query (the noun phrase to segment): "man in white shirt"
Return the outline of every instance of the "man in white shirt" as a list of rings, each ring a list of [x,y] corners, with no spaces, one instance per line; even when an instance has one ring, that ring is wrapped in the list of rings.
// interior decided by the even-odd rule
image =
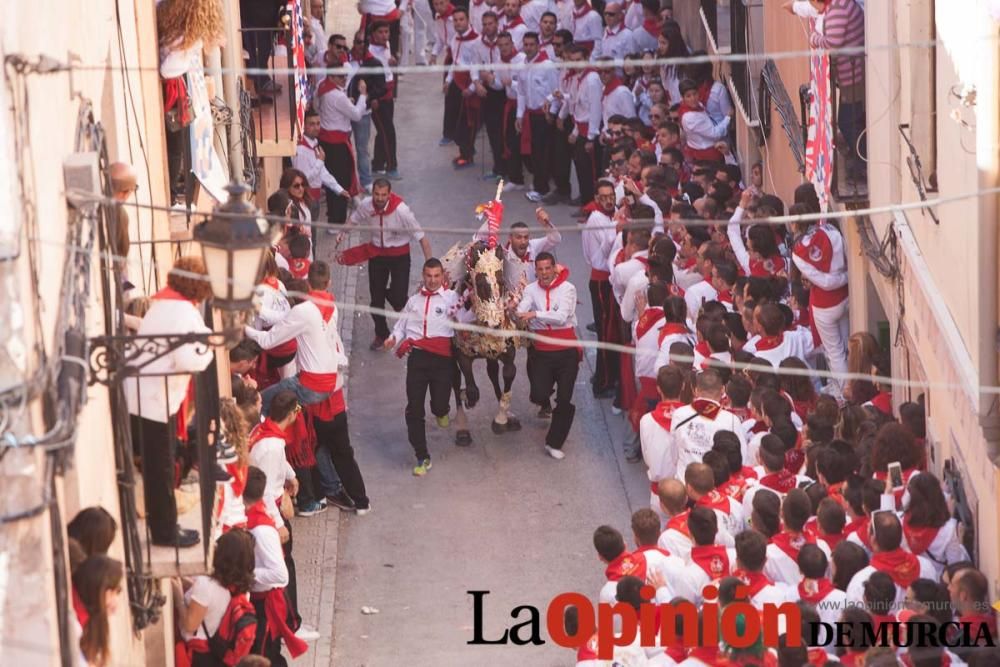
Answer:
[[[250,433],[248,461],[250,465],[260,469],[266,475],[267,481],[263,496],[265,511],[280,531],[285,528],[285,522],[279,510],[283,494],[286,488],[291,496],[297,495],[299,484],[294,470],[286,458],[285,452],[288,430],[301,412],[301,408],[293,391],[281,390],[272,399],[272,413],[262,422],[256,425]]]
[[[316,201],[322,201],[324,188],[330,191],[335,195],[349,199],[351,195],[330,173],[324,164],[325,154],[318,140],[321,129],[319,113],[312,109],[306,110],[303,132],[296,148],[296,152],[292,159],[292,166],[305,174],[308,181],[311,196]]]
[[[529,29],[521,15],[521,5],[520,0],[505,0],[503,7],[504,11],[504,17],[500,24],[500,31],[510,33],[514,46],[517,51],[522,51],[523,37]]]
[[[504,248],[504,277],[508,294],[520,295],[526,286],[536,280],[535,261],[542,252],[552,252],[561,241],[561,234],[553,225],[547,211],[540,207],[535,212],[537,221],[547,231],[544,237],[531,238],[528,225],[523,222],[516,222],[511,227],[507,243]],[[478,241],[486,241],[488,222],[484,222],[473,239]]]
[[[595,59],[599,58],[622,59],[635,52],[631,30],[624,25],[624,14],[621,3],[611,2],[604,7],[604,18],[606,24],[601,41],[594,51]]]
[[[603,101],[604,87],[598,72],[588,69],[577,69],[572,71],[575,82],[570,88],[571,96],[560,109],[559,116],[564,119],[572,114],[574,122],[574,128],[568,139],[573,146],[573,160],[577,173],[581,206],[588,204],[595,197],[594,185],[599,175],[598,166],[601,162],[599,138],[603,116]],[[582,63],[586,61],[587,53],[586,49],[575,42],[566,51],[571,62]]]
[[[515,128],[520,136],[520,152],[527,157],[527,165],[533,175],[533,188],[525,194],[530,201],[537,203],[549,192],[550,172],[549,166],[552,143],[552,131],[546,119],[551,97],[559,86],[559,73],[547,53],[540,49],[540,38],[536,33],[528,32],[523,37],[523,60],[531,65],[517,74],[517,102]]]
[[[477,45],[480,36],[469,26],[467,10],[459,7],[453,9],[451,14],[454,30],[449,47],[452,63],[445,77],[443,88],[445,95],[445,117],[454,119],[453,137],[459,148],[459,155],[452,161],[455,168],[465,168],[472,165],[475,152],[474,142],[480,120],[481,110],[481,100],[477,93],[476,83],[480,77],[478,67],[479,62]]]
[[[325,157],[326,168],[337,182],[351,184],[348,189],[357,191],[355,158],[351,147],[352,123],[361,122],[367,112],[367,82],[363,79],[358,81],[359,98],[353,103],[345,91],[348,72],[345,68],[333,70],[317,87],[315,106],[319,112],[321,128],[318,138]],[[347,217],[347,200],[329,193],[327,199],[328,217],[331,222],[342,223]]]
[[[691,321],[696,321],[703,304],[709,301],[717,300],[718,292],[712,284],[712,273],[715,262],[724,258],[723,249],[715,241],[708,241],[700,245],[697,250],[697,266],[701,275],[701,280],[685,288],[685,298],[688,310],[688,316]],[[686,242],[691,237],[686,235]]]
[[[608,259],[616,235],[614,219],[615,194],[613,184],[607,180],[601,180],[597,185],[595,201],[598,209],[590,213],[581,236],[584,257],[591,269],[589,285],[591,296],[593,317],[598,341],[605,342],[616,340],[616,335],[613,331],[613,300]],[[596,355],[597,362],[592,384],[594,395],[600,398],[611,397],[619,378],[618,354],[601,348]]]
[[[592,7],[587,0],[574,0],[574,6],[571,17],[571,24],[569,28],[573,34],[575,44],[585,49],[585,58],[589,58],[591,54],[600,47],[603,29],[601,17]]]
[[[390,181],[381,177],[373,182],[372,196],[362,201],[348,220],[348,226],[356,225],[368,227],[370,238],[360,261],[368,260],[369,283],[372,308],[383,309],[387,301],[397,313],[405,305],[409,288],[410,258],[410,243],[414,240],[419,242],[425,259],[431,258],[431,247],[412,211],[402,198],[393,193]],[[373,312],[372,316],[375,326],[375,338],[370,347],[371,351],[381,349],[390,332],[385,316]],[[337,239],[338,247],[343,240],[345,231]]]
[[[660,498],[660,483],[666,479],[674,479],[675,471],[676,447],[672,433],[672,419],[674,411],[683,405],[679,398],[685,379],[681,371],[675,367],[665,366],[658,370],[656,377],[657,391],[660,400],[655,407],[639,419],[639,433],[642,456],[647,468],[647,474],[650,484],[650,507],[656,511],[662,513]]]
[[[687,523],[689,509],[687,505],[688,499],[685,485],[674,477],[662,479],[658,484],[659,507],[657,514],[664,518],[666,522],[658,540],[657,545],[671,554],[680,557],[683,561],[688,562],[693,544]]]
[[[414,476],[424,476],[432,466],[427,444],[424,421],[426,396],[430,394],[431,411],[442,429],[448,426],[452,383],[453,362],[452,357],[453,322],[460,298],[455,292],[444,287],[444,269],[439,259],[429,258],[424,262],[421,289],[409,298],[390,336],[383,345],[387,350],[399,345],[396,355],[401,357],[409,353],[406,374],[407,403],[405,417],[409,440],[418,462],[413,471]]]
[[[684,472],[690,463],[699,462],[707,451],[712,448],[715,432],[722,430],[731,431],[737,434],[741,443],[741,448],[745,449],[746,445],[740,419],[728,411],[722,408],[720,402],[724,386],[717,370],[708,368],[696,376],[695,397],[691,404],[678,408],[673,414],[673,431],[676,437],[677,449],[676,477],[684,480]]]
[[[763,611],[766,605],[779,605],[789,600],[785,589],[775,584],[763,571],[767,558],[767,538],[758,531],[750,529],[737,534],[735,538],[736,565],[740,571],[740,575],[744,582],[748,586],[747,595],[751,604],[759,611]]]
[[[545,450],[553,459],[560,460],[566,457],[562,449],[571,428],[575,412],[572,397],[582,351],[576,343],[576,312],[577,297],[576,288],[567,281],[569,270],[557,265],[552,253],[542,252],[535,257],[536,280],[525,287],[516,309],[518,320],[534,333],[544,336],[546,340],[535,339],[529,351],[528,367],[530,386],[530,400],[544,410],[550,405],[550,398],[555,388],[555,406],[552,410],[551,423],[545,438]]]
[[[598,59],[599,74],[602,85],[602,120],[604,128],[608,127],[611,117],[620,116],[627,119],[635,118],[636,114],[635,98],[628,86],[623,84],[616,71],[613,67],[608,66],[610,59],[603,57]]]
[[[704,587],[729,575],[735,565],[736,555],[732,549],[719,545],[716,536],[719,529],[717,513],[704,506],[696,506],[687,514],[687,529],[693,543],[687,564],[670,583],[673,593],[686,599],[698,606],[702,604]]]
[[[520,15],[526,25],[527,31],[538,33],[540,29],[540,21],[543,14],[549,11],[549,4],[548,0],[527,0],[521,7]]]
[[[513,77],[514,73],[509,71],[499,72],[491,68],[502,62],[500,47],[498,43],[498,17],[493,11],[483,13],[480,37],[475,43],[476,59],[481,66],[478,70],[478,78],[473,82],[482,108],[482,118],[493,159],[492,177],[503,175],[504,155],[504,147],[503,143],[506,127],[504,118],[507,98],[505,88],[500,76]]]
[[[762,335],[755,343],[753,349],[754,356],[769,361],[776,369],[787,357],[796,357],[804,361],[810,356],[813,350],[813,337],[810,329],[802,328],[792,331],[785,331],[785,316],[777,304],[766,303],[757,307],[754,316]]]
[[[870,524],[871,542],[873,551],[869,565],[857,572],[850,581],[846,591],[848,604],[862,605],[864,601],[864,586],[873,573],[882,572],[890,576],[896,588],[896,604],[901,603],[910,584],[918,578],[934,580],[935,570],[931,562],[923,556],[916,556],[902,548],[903,534],[901,522],[893,510],[872,512]]]
[[[693,462],[686,468],[684,480],[689,497],[696,506],[705,506],[715,511],[719,519],[719,530],[734,536],[744,529],[746,522],[741,504],[733,498],[720,492],[715,484],[717,480],[711,466],[705,463]]]
[[[394,124],[394,103],[396,95],[396,81],[391,68],[397,64],[396,58],[393,54],[397,49],[390,52],[390,23],[383,21],[378,21],[372,24],[369,48],[370,53],[382,63],[386,84],[386,93],[379,98],[371,100],[371,119],[376,131],[372,161],[372,173],[386,176],[393,180],[397,180],[401,177],[398,171],[396,130]]]

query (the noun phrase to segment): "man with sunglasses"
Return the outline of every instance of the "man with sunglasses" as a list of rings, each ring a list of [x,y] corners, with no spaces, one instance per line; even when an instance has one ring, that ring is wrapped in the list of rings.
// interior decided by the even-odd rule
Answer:
[[[576,80],[571,70],[561,70],[559,74],[559,83],[557,89],[553,91],[550,97],[546,119],[551,132],[550,148],[551,160],[549,166],[555,188],[542,198],[543,203],[551,205],[570,201],[571,193],[570,179],[572,148],[569,142],[569,137],[573,124],[564,118],[556,119],[562,107],[568,103],[571,85]],[[551,42],[554,63],[562,62],[567,47],[573,44],[572,33],[566,29],[560,29],[553,36]]]
[[[603,13],[606,26],[601,40],[595,51],[595,56],[613,59],[619,59],[624,58],[635,51],[632,31],[626,27],[623,20],[624,16],[623,6],[615,1],[606,5]]]
[[[614,216],[615,212],[615,186],[610,180],[602,179],[597,184],[595,200],[596,209],[590,213],[581,236],[584,257],[591,268],[589,287],[591,296],[593,316],[598,342],[616,342],[618,337],[613,315],[614,303],[610,281],[609,255],[616,236]],[[596,368],[592,381],[594,396],[600,398],[613,396],[619,378],[618,353],[601,348],[597,351]]]

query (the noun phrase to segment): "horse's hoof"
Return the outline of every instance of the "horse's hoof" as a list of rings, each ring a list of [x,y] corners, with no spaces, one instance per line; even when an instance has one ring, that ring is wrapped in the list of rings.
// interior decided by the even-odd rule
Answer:
[[[466,430],[460,430],[456,432],[455,442],[456,446],[465,447],[472,445],[472,439],[470,431]]]
[[[522,429],[521,424],[517,418],[512,416],[508,416],[508,421],[506,427],[507,432],[514,431],[518,431]]]
[[[465,405],[466,409],[473,409],[477,404],[480,397],[480,391],[476,388],[466,388],[466,394]]]
[[[494,434],[501,434],[506,433],[509,427],[509,424],[502,424],[496,421],[492,421],[491,428]]]

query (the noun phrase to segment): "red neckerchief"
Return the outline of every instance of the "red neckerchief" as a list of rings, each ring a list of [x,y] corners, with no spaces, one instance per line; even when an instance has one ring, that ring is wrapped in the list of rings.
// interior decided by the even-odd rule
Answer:
[[[796,561],[800,550],[804,544],[815,544],[815,538],[808,534],[792,532],[786,529],[773,536],[770,541],[779,548],[794,561]]]
[[[508,22],[504,26],[504,31],[509,31],[510,29],[524,24],[523,18],[519,15],[512,19],[508,19]]]
[[[798,586],[798,592],[801,600],[815,606],[822,600],[826,598],[829,593],[837,589],[828,578],[823,577],[819,579],[803,579]]]
[[[375,215],[384,216],[393,213],[399,205],[403,203],[403,199],[394,193],[390,193],[389,199],[384,208],[380,210],[372,202],[373,214]]]
[[[266,418],[264,421],[253,428],[249,435],[248,448],[250,451],[261,440],[267,438],[280,438],[284,443],[287,439],[287,435],[286,431],[270,418]]]
[[[668,520],[666,525],[664,531],[672,529],[683,534],[686,538],[691,539],[691,536],[687,522],[689,514],[689,510],[685,510],[679,514],[675,515]]]
[[[719,664],[719,650],[718,646],[704,647],[701,646],[691,647],[687,654],[688,659],[695,659],[713,667]]]
[[[289,262],[289,272],[297,279],[306,279],[311,263],[309,259],[305,258],[292,258]]]
[[[845,536],[847,536],[854,532],[867,550],[871,551],[872,547],[869,533],[870,519],[870,515],[865,515],[850,522],[843,531]]]
[[[785,460],[784,469],[793,475],[797,475],[804,465],[806,456],[804,451],[801,447],[801,435],[799,435],[795,448],[785,452]]]
[[[774,582],[762,572],[748,572],[742,569],[738,576],[745,581],[748,587],[747,596],[751,598],[757,594],[766,587],[774,584]]]
[[[623,20],[622,22],[618,24],[618,30],[613,32],[611,27],[606,27],[604,34],[604,38],[616,36],[621,33],[626,27]]]
[[[548,286],[543,286],[539,281],[539,287],[548,292],[558,287],[567,281],[570,274],[568,267],[556,264],[557,275]]]
[[[730,565],[727,551],[725,547],[717,545],[694,545],[691,551],[691,562],[700,567],[713,581],[729,576],[730,569]]]
[[[473,40],[479,37],[479,33],[476,33],[474,29],[470,28],[465,34],[466,35],[461,35],[456,32],[455,39],[460,42],[468,42]]]
[[[730,290],[722,290],[717,293],[717,300],[723,303],[733,304],[733,299],[732,294]]]
[[[72,586],[72,605],[78,621],[81,627],[85,627],[89,619],[89,614],[75,586]]]
[[[651,35],[658,38],[659,35],[662,28],[661,22],[656,18],[647,18],[643,20],[642,29],[649,33]]]
[[[761,486],[774,490],[782,494],[786,494],[791,490],[795,488],[797,479],[796,475],[783,468],[783,469],[775,473],[771,473],[766,475],[760,479]]]
[[[675,645],[664,649],[664,653],[676,663],[679,664],[685,660],[687,653],[687,651],[685,647],[681,645]]]
[[[334,300],[333,295],[326,291],[320,290],[311,290],[308,294],[309,298],[317,307],[320,311],[322,318],[324,322],[329,322],[335,311]]]
[[[699,353],[703,357],[707,358],[711,356],[712,352],[707,341],[703,340],[696,344],[694,351]]]
[[[997,636],[997,627],[995,614],[990,613],[974,614],[960,615],[957,621],[961,624],[969,624],[970,628],[970,636],[975,637],[978,633],[979,626],[985,625],[989,633],[990,637],[995,639]]]
[[[640,568],[640,559],[635,558],[634,556],[626,551],[621,554],[608,564],[606,568],[605,573],[607,580],[612,582],[616,582],[625,576],[632,575]]]
[[[319,154],[322,148],[317,144],[316,145],[310,144],[308,138],[304,136],[299,139],[298,145],[305,147],[312,151],[316,156],[319,160]]]
[[[245,464],[241,466],[238,461],[226,465],[226,469],[233,478],[231,485],[232,490],[235,496],[241,497],[247,480],[249,466]]]
[[[536,55],[534,59],[529,62],[534,63],[538,63],[549,60],[548,55],[546,51],[540,48],[539,52]]]
[[[764,351],[774,349],[781,345],[783,341],[783,333],[779,333],[777,336],[771,337],[762,336],[757,343],[756,348],[757,351]]]
[[[622,81],[615,75],[604,87],[603,92],[603,98],[605,98],[609,95],[616,89],[623,85]]]
[[[431,297],[440,293],[442,288],[440,287],[435,290],[429,290],[422,286],[419,290],[419,295],[426,297]]]
[[[510,55],[505,57],[501,53],[501,61],[504,63],[510,63],[514,57],[518,56],[518,52],[516,49],[512,49]]]
[[[689,107],[686,103],[682,102],[679,106],[677,111],[678,117],[678,122],[681,122],[683,117],[686,113],[693,112],[704,112],[703,108],[700,104],[696,107]]]
[[[586,2],[579,10],[574,7],[572,14],[574,19],[578,19],[581,18],[591,11],[593,10],[589,2]]]
[[[892,417],[892,396],[891,392],[881,392],[873,398],[869,402],[882,413],[888,416]]]
[[[921,526],[913,526],[910,522],[909,513],[903,515],[902,527],[910,552],[918,555],[925,553],[937,536],[941,527]]]
[[[650,331],[654,325],[664,318],[664,313],[662,307],[647,307],[643,312],[638,321],[636,327],[636,340],[638,341]]]
[[[677,334],[688,335],[689,331],[685,325],[681,323],[668,322],[661,328],[658,342],[659,346],[662,346],[663,342],[668,336]]]
[[[248,531],[259,526],[269,526],[276,529],[276,524],[272,517],[268,514],[263,500],[260,500],[255,503],[246,509],[247,523]]]
[[[710,399],[702,398],[695,398],[690,404],[697,414],[712,421],[716,419],[721,409],[721,405],[717,402]]]
[[[741,472],[731,474],[728,480],[720,489],[722,492],[738,501],[742,501],[746,490],[746,479]]]
[[[655,422],[665,430],[669,432],[672,427],[672,417],[675,410],[684,405],[680,401],[672,400],[662,400],[650,412]]]
[[[155,300],[169,300],[186,301],[197,306],[197,302],[186,297],[171,287],[168,286],[161,289],[151,297]]]
[[[280,291],[280,283],[276,276],[268,276],[270,277],[265,277],[261,284],[269,287],[277,291]]]
[[[889,552],[877,552],[872,555],[870,565],[877,570],[888,574],[898,586],[905,589],[920,576],[920,568],[919,561],[915,555],[899,548]]]
[[[699,498],[695,504],[698,506],[703,506],[720,512],[726,515],[730,514],[732,510],[730,497],[720,493],[717,489],[713,489]]]
[[[436,19],[446,19],[452,16],[455,10],[455,6],[449,3],[443,12],[437,15]]]

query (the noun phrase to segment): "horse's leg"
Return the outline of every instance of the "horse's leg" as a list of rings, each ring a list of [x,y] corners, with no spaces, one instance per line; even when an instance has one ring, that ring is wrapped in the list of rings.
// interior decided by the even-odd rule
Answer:
[[[501,390],[500,381],[500,365],[498,359],[487,359],[487,372],[494,389],[499,404],[498,411],[491,425],[493,432],[499,434],[508,431],[508,421],[509,395],[504,395]]]
[[[499,358],[502,365],[503,389],[503,399],[501,403],[507,414],[507,431],[513,431],[520,430],[521,426],[520,422],[509,409],[512,397],[512,386],[517,372],[515,360],[516,354],[516,349],[513,344],[510,344],[504,354]]]
[[[473,363],[474,359],[458,351],[457,356],[457,363],[462,375],[465,380],[465,406],[468,410],[474,408],[480,397],[479,389],[475,381],[474,374]]]
[[[456,414],[455,423],[456,429],[455,444],[458,446],[469,446],[472,442],[471,433],[468,427],[468,422],[464,407],[465,392],[461,389],[462,379],[462,373],[458,361],[456,360],[453,367],[453,387],[456,400]]]
[[[500,375],[500,363],[498,359],[487,359],[487,373],[495,392],[496,399],[499,401],[502,396],[502,392],[499,379]]]

